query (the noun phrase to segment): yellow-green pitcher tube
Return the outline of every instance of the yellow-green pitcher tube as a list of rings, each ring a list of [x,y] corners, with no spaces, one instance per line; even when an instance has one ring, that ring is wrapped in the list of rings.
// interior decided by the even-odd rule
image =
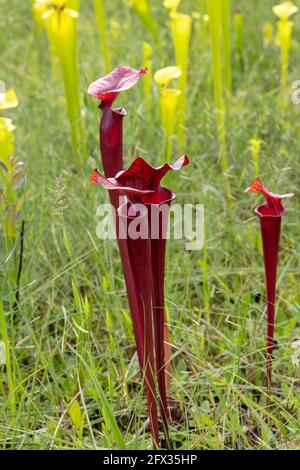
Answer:
[[[291,42],[292,32],[294,24],[290,19],[294,14],[298,12],[299,8],[290,1],[284,1],[283,3],[273,6],[272,11],[279,19],[277,23],[278,33],[277,37],[279,45],[281,49],[281,73],[280,96],[280,104],[284,106],[286,105],[286,96],[288,75],[289,59],[289,53],[291,46]]]
[[[224,79],[226,91],[229,98],[232,90],[232,81],[231,58],[231,0],[222,0],[221,6],[222,22],[222,31],[223,53]]]
[[[162,124],[163,129],[165,137],[165,158],[167,163],[171,162],[174,135],[175,131],[176,119],[176,112],[178,104],[181,94],[181,90],[175,89],[165,88],[161,88],[160,93],[160,104]]]
[[[221,33],[222,29],[221,20],[221,0],[207,0],[207,5],[210,22],[211,49],[212,59],[212,67],[214,86],[216,120],[219,145],[219,153],[220,161],[223,172],[226,172],[228,168],[226,143],[225,124],[225,111],[223,97],[222,65],[221,44],[222,34]]]
[[[237,62],[238,70],[240,73],[244,71],[244,56],[243,52],[244,46],[244,14],[240,11],[236,11],[234,15],[234,45],[236,58]]]
[[[179,79],[179,87],[181,91],[181,94],[178,101],[178,142],[181,149],[182,150],[185,144],[186,137],[185,128],[185,124],[187,108],[187,91],[188,69],[188,61],[190,42],[192,27],[192,18],[188,15],[177,12],[173,12],[170,16],[171,20],[171,29],[177,65],[181,68],[181,76]]]
[[[107,27],[105,7],[104,0],[94,0],[94,7],[100,36],[101,44],[101,49],[105,66],[106,73],[110,73],[109,72],[111,68],[110,63],[110,57],[108,44],[107,31]]]
[[[77,16],[74,10],[74,15],[70,16],[57,11],[46,19],[49,34],[51,37],[51,43],[53,43],[58,56],[62,72],[67,109],[68,120],[70,124],[73,149],[78,159],[83,148],[83,133],[81,119],[80,94],[79,83],[79,78],[77,62]]]
[[[151,45],[148,43],[146,41],[143,45],[143,68],[147,70],[147,74],[144,75],[144,79],[143,79],[145,98],[146,102],[146,106],[148,117],[149,118],[151,117],[152,107],[152,73],[153,75],[152,66],[152,59],[153,51]]]
[[[294,24],[292,21],[287,20],[280,20],[277,24],[278,28],[278,39],[280,44],[281,52],[281,94],[283,98],[287,88],[288,75],[289,61],[289,54],[291,46],[291,40],[292,32]]]
[[[80,0],[67,0],[67,4],[68,8],[72,9],[78,12],[79,12],[80,4]]]
[[[145,27],[147,29],[152,33],[156,45],[158,45],[160,41],[159,38],[158,32],[157,25],[153,17],[149,2],[148,0],[129,0],[130,4],[131,5],[133,10],[137,13]]]

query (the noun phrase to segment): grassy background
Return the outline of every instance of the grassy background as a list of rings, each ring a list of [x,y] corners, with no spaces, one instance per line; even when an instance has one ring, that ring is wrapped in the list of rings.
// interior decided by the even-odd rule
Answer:
[[[26,222],[25,252],[20,306],[14,318],[9,308],[9,273],[13,268],[13,257],[5,263],[4,242],[1,238],[1,289],[11,342],[17,414],[11,417],[4,365],[1,366],[0,427],[0,447],[23,449],[118,448],[115,431],[110,425],[103,407],[103,390],[128,448],[152,448],[149,433],[140,433],[147,415],[135,352],[132,329],[117,250],[114,242],[102,242],[96,238],[96,206],[107,199],[105,192],[89,185],[90,170],[98,165],[98,105],[85,94],[88,84],[104,73],[97,29],[91,0],[83,0],[79,23],[79,65],[88,156],[82,166],[76,165],[71,147],[61,80],[53,81],[46,37],[33,21],[30,0],[0,0],[0,47],[1,79],[16,90],[20,101],[19,108],[1,114],[13,117],[16,126],[16,156],[25,162],[28,174],[26,188],[32,190],[22,215]],[[233,9],[241,9],[245,15],[245,72],[234,71],[234,93],[227,125],[233,205],[227,207],[225,183],[219,168],[214,114],[209,50],[195,21],[190,53],[188,131],[186,151],[191,160],[191,166],[169,180],[178,196],[178,202],[204,203],[206,213],[206,245],[202,252],[186,252],[183,241],[170,241],[166,281],[166,302],[170,318],[173,377],[171,393],[178,402],[178,417],[171,429],[171,436],[177,446],[184,449],[247,449],[300,448],[299,421],[300,417],[299,372],[300,349],[295,341],[300,339],[299,252],[299,201],[297,196],[290,205],[284,222],[278,281],[278,309],[274,363],[274,391],[271,402],[271,427],[265,421],[266,392],[264,381],[266,318],[264,307],[264,279],[258,222],[252,212],[260,196],[243,194],[254,176],[248,141],[254,137],[262,139],[261,178],[273,191],[298,191],[300,179],[299,155],[300,145],[299,107],[289,104],[285,109],[279,108],[280,52],[274,45],[264,48],[261,30],[265,20],[276,21],[272,14],[270,0],[233,0]],[[154,112],[151,121],[147,120],[142,83],[117,101],[128,110],[125,126],[125,160],[127,164],[139,154],[153,164],[161,164],[163,156],[163,139],[159,118],[157,92],[154,87]],[[139,68],[142,61],[142,41],[151,39],[125,1],[108,1],[109,35],[113,66],[123,63]],[[175,63],[167,15],[159,0],[152,0],[153,10],[159,26],[162,45],[154,53],[154,70]],[[300,78],[300,18],[297,14],[290,68],[290,82]],[[199,11],[201,0],[182,0],[183,12]]]

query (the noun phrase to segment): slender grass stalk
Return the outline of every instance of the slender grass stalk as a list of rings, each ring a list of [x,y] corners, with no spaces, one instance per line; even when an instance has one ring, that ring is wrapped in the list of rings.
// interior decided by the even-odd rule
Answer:
[[[231,58],[231,0],[222,0],[221,6],[222,28],[223,55],[224,77],[224,82],[228,96],[229,98],[232,90],[232,81]]]
[[[160,42],[159,37],[157,25],[153,17],[151,10],[150,5],[148,0],[129,0],[132,8],[139,17],[147,30],[150,31],[156,44],[157,46]]]
[[[96,373],[97,371],[92,355],[89,352],[88,355],[87,362],[76,350],[72,349],[82,363],[97,395],[99,399],[106,424],[110,430],[118,446],[119,450],[126,450],[126,444],[123,437],[119,427],[117,423],[110,405],[107,399],[103,389],[99,381]]]
[[[234,41],[235,52],[237,60],[238,70],[241,74],[244,70],[244,19],[244,15],[241,11],[237,11],[234,15],[234,36],[235,40]]]
[[[101,48],[105,66],[106,73],[110,72],[110,56],[108,44],[107,31],[107,27],[105,7],[104,0],[94,0],[94,5],[96,16],[99,31],[101,42]]]
[[[220,161],[223,172],[228,170],[227,152],[226,143],[225,120],[225,110],[223,98],[222,64],[221,43],[221,32],[222,28],[221,21],[221,0],[207,0],[207,5],[210,22],[211,43],[212,61],[212,66],[214,86],[215,101],[216,113],[217,129],[219,144],[219,149]]]
[[[4,343],[5,348],[6,368],[7,379],[8,389],[9,394],[8,397],[12,418],[16,416],[16,400],[15,391],[14,376],[12,368],[11,356],[10,349],[10,344],[8,336],[6,320],[2,302],[0,297],[0,328],[2,339]]]
[[[173,12],[170,14],[171,22],[171,28],[172,36],[176,59],[177,66],[181,68],[181,76],[179,79],[179,87],[181,91],[181,94],[178,101],[178,142],[182,152],[186,138],[185,127],[187,104],[187,91],[188,69],[188,62],[190,42],[192,27],[192,18],[188,15],[177,12]]]
[[[144,77],[144,89],[148,118],[151,118],[152,108],[152,58],[153,52],[152,48],[150,44],[146,42],[144,42],[143,47],[143,69],[147,69],[147,73]]]

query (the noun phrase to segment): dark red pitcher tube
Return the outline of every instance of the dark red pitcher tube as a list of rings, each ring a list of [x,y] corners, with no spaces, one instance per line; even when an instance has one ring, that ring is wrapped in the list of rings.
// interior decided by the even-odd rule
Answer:
[[[155,335],[156,366],[160,401],[160,407],[164,428],[169,429],[167,424],[169,416],[166,381],[165,346],[165,300],[164,295],[165,273],[166,240],[169,217],[170,202],[175,199],[175,195],[170,192],[170,200],[158,205],[148,205],[148,216],[151,240],[152,277],[153,287],[152,299],[153,305],[153,312]]]
[[[143,349],[143,370],[151,432],[155,447],[159,446],[158,411],[157,410],[156,373],[154,349],[152,300],[151,247],[151,241],[149,237],[147,208],[143,206],[144,212],[135,216],[131,215],[127,212],[134,207],[129,203],[119,207],[120,232],[122,230],[122,235],[126,235],[126,240],[127,248],[135,285],[140,297],[142,307],[138,313],[137,320],[140,331],[144,340]],[[130,225],[133,221],[144,225],[148,233],[145,238],[137,238],[135,240],[129,232]]]
[[[107,178],[114,177],[117,173],[123,169],[123,119],[127,114],[124,108],[112,109],[110,104],[102,102],[99,107],[102,112],[100,123],[100,149],[104,173]]]
[[[276,297],[276,285],[277,269],[281,227],[281,216],[271,216],[265,215],[259,206],[256,211],[260,218],[260,222],[264,256],[264,260],[266,283],[267,315],[267,358],[267,378],[268,388],[270,388],[272,380],[272,364],[274,340],[275,309]]]
[[[282,205],[282,199],[291,198],[294,194],[287,194],[283,195],[272,193],[264,186],[259,178],[256,178],[246,192],[256,192],[260,193],[264,196],[266,203],[256,208],[255,213],[259,216],[263,246],[266,284],[267,314],[267,344],[266,353],[267,365],[266,370],[268,390],[270,390],[272,381],[272,366],[274,342],[275,318],[276,290],[276,285],[277,269],[281,228],[281,219],[285,213],[285,209]],[[267,405],[271,402],[268,396]]]

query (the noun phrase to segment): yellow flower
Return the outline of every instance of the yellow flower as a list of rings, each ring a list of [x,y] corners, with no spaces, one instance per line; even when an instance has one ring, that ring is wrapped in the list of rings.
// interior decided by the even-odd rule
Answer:
[[[273,13],[282,20],[286,20],[291,16],[298,12],[298,7],[295,5],[290,1],[286,1],[282,3],[274,6],[273,7]]]
[[[168,86],[168,85],[171,80],[179,78],[181,75],[181,68],[177,66],[169,66],[164,68],[157,71],[154,76],[154,79],[157,85],[162,86]]]
[[[18,104],[18,100],[15,91],[12,89],[8,89],[6,92],[4,87],[3,86],[1,90],[1,81],[0,84],[0,110],[2,109],[6,109],[16,107]]]
[[[250,150],[255,153],[259,153],[261,149],[262,140],[254,138],[252,138],[249,142],[250,146]]]
[[[62,8],[62,9],[54,5],[50,5],[47,9],[42,15],[42,19],[47,20],[45,19],[49,19],[52,15],[57,14],[62,14],[68,17],[73,18],[77,18],[78,16],[78,12],[74,10],[67,8]]]
[[[13,132],[15,128],[11,119],[3,117],[0,117],[0,158],[2,162],[6,164],[9,156],[13,154],[14,150],[14,136]]]
[[[68,16],[73,17],[78,17],[78,12],[74,9],[68,7],[74,6],[70,0],[36,0],[33,6],[34,12],[36,17],[38,21],[47,19],[56,12],[64,13]]]
[[[9,132],[11,132],[15,130],[15,126],[13,124],[11,119],[3,117],[0,117],[0,131],[4,133]]]
[[[164,0],[163,4],[166,9],[173,11],[177,10],[178,7],[181,1],[182,0]]]

